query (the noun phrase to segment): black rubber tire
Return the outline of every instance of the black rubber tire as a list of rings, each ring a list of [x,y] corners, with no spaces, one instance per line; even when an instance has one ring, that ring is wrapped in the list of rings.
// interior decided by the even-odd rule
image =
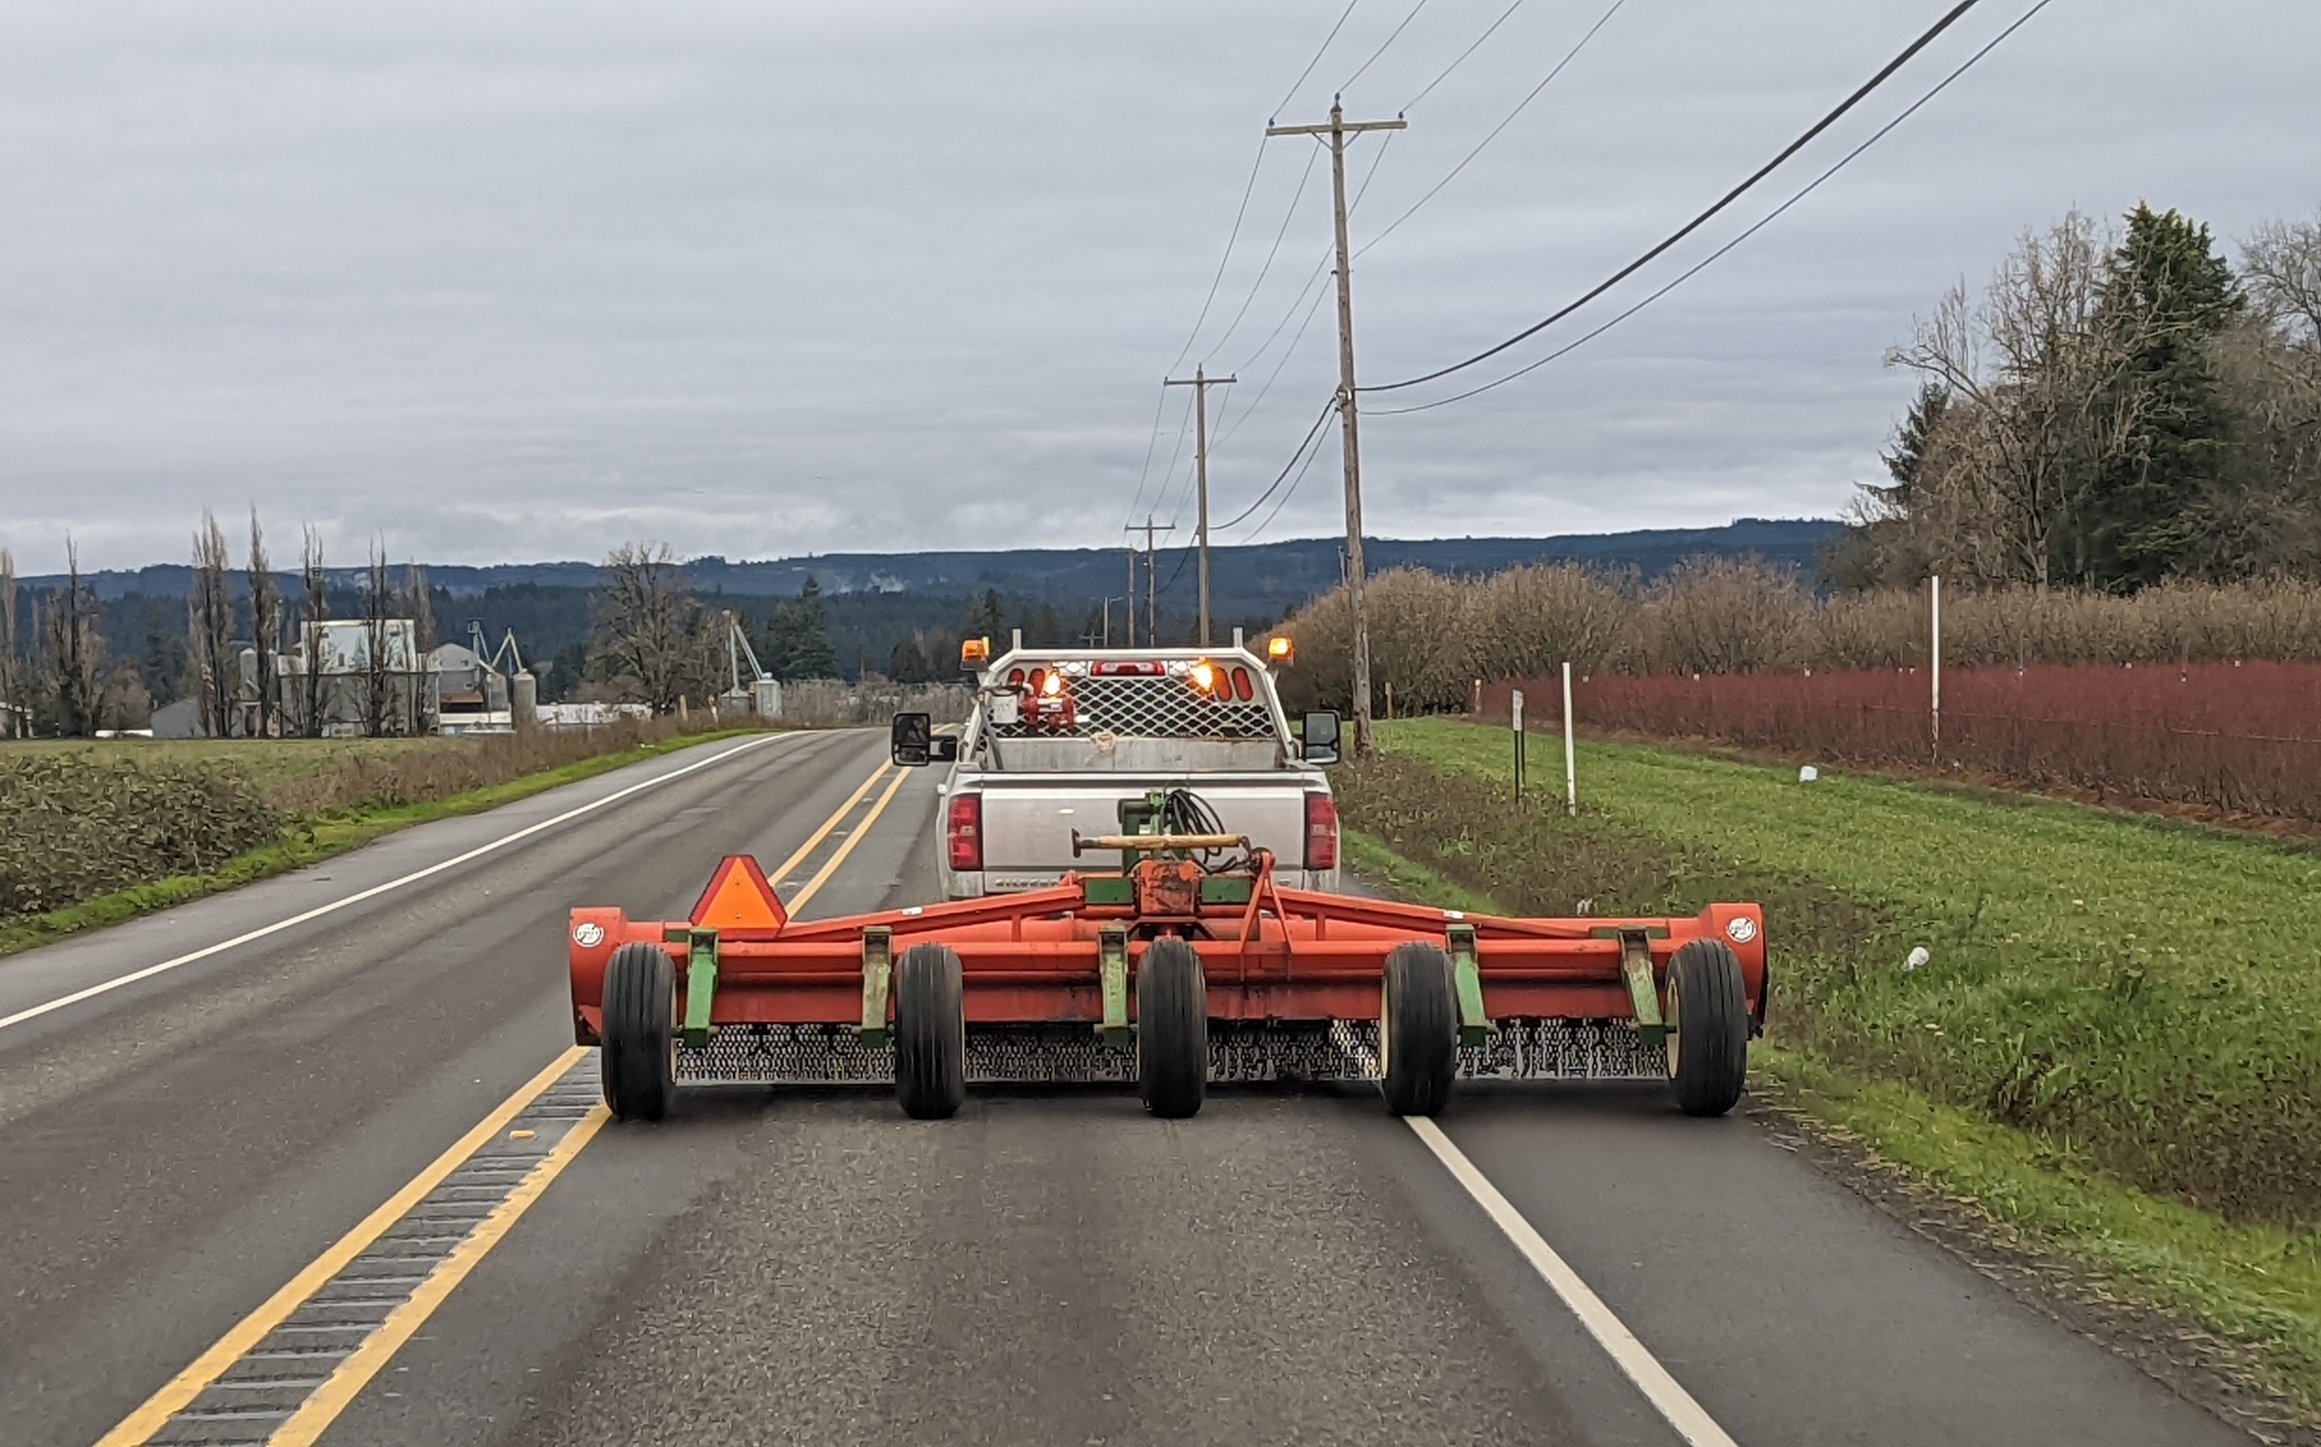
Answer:
[[[1688,1115],[1710,1117],[1726,1115],[1740,1100],[1745,1084],[1750,1019],[1741,964],[1735,952],[1720,939],[1702,938],[1689,941],[1676,951],[1669,968],[1669,1067],[1675,1103]]]
[[[1188,1119],[1200,1110],[1204,1100],[1208,1060],[1205,973],[1197,950],[1180,938],[1164,937],[1153,940],[1139,959],[1135,978],[1139,1093],[1147,1112],[1165,1119]]]
[[[1433,1116],[1447,1107],[1455,1083],[1457,1068],[1457,1006],[1451,963],[1442,947],[1413,941],[1394,948],[1385,961],[1381,1021],[1381,1085],[1388,1108],[1398,1116]]]
[[[608,963],[601,993],[602,1018],[600,1064],[603,1097],[613,1116],[621,1120],[658,1121],[666,1116],[675,1097],[674,1054],[675,968],[660,946],[634,941],[617,949]]]
[[[916,1120],[948,1119],[958,1111],[965,1100],[965,1034],[962,963],[954,951],[940,944],[918,944],[907,950],[896,964],[894,976],[894,1039],[897,1098],[904,1112]]]

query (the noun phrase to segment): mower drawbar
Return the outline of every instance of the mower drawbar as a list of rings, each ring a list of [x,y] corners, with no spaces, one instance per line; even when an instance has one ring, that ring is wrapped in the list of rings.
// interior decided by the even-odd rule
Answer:
[[[1270,855],[1257,849],[1229,870],[1208,869],[1187,856],[1138,858],[1118,872],[1075,874],[1044,890],[807,922],[791,920],[753,858],[728,857],[685,921],[640,922],[611,907],[572,910],[567,937],[576,1040],[600,1047],[605,1100],[619,1119],[660,1119],[680,1086],[891,1084],[910,1116],[944,1118],[960,1109],[969,1083],[1133,1082],[1151,1113],[1177,1119],[1197,1113],[1210,1082],[1377,1080],[1392,1112],[1430,1116],[1445,1107],[1456,1079],[1664,1079],[1687,1114],[1725,1114],[1743,1093],[1749,1040],[1762,1031],[1768,982],[1762,913],[1756,904],[1714,904],[1692,919],[1502,918],[1277,886]]]

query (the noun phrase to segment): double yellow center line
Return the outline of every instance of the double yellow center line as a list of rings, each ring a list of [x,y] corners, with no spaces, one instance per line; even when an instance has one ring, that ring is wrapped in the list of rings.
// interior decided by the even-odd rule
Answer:
[[[592,1052],[576,1045],[561,1054],[187,1366],[100,1440],[96,1447],[142,1447],[343,1272],[561,1081],[583,1065]],[[610,1115],[600,1101],[574,1123],[486,1215],[265,1439],[270,1447],[306,1447],[317,1440],[510,1230],[605,1125]],[[768,878],[778,884],[800,870],[891,771],[884,790],[807,882],[783,901],[795,915],[827,884],[895,798],[910,772],[882,761]]]

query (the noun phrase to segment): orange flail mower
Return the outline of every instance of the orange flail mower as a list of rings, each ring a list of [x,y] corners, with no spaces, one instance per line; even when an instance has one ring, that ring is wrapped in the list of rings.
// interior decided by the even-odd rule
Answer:
[[[809,922],[791,921],[753,859],[728,858],[686,921],[636,921],[609,907],[573,910],[567,939],[577,1040],[601,1046],[605,1100],[622,1119],[660,1118],[680,1084],[892,1084],[909,1115],[936,1119],[956,1112],[970,1083],[1135,1082],[1149,1111],[1168,1118],[1194,1115],[1210,1082],[1375,1079],[1396,1114],[1435,1114],[1459,1078],[1668,1080],[1679,1108],[1702,1116],[1726,1113],[1743,1092],[1748,1040],[1762,1029],[1768,987],[1763,916],[1755,904],[1717,904],[1692,919],[1509,919],[1276,886],[1272,856],[1237,837],[1136,832],[1075,841],[1075,850],[1120,851],[1119,868],[1073,875],[1045,890]]]

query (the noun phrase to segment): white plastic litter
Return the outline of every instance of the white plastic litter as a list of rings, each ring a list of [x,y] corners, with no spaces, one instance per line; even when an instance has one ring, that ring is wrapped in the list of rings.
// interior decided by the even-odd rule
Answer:
[[[1912,948],[1905,962],[1905,970],[1914,971],[1924,966],[1930,962],[1931,954],[1924,946]]]
[[[1814,766],[1808,765],[1800,767],[1798,778],[1800,783],[1811,783],[1817,781],[1819,777],[1818,769]]]

